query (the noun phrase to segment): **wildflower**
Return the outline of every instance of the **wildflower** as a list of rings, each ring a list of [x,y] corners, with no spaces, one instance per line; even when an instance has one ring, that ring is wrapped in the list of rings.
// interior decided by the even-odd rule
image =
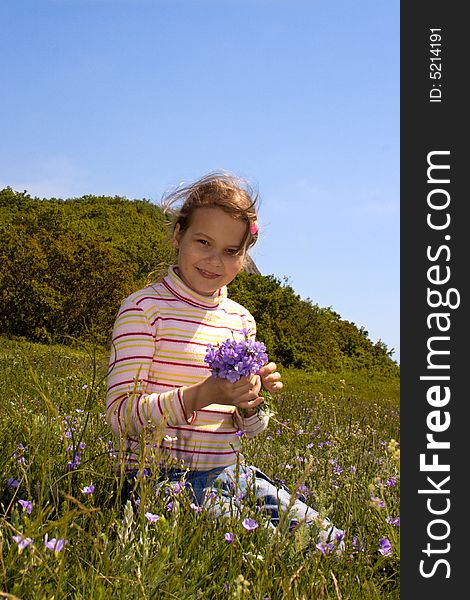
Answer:
[[[352,540],[352,546],[354,550],[358,551],[360,550],[364,552],[365,550],[365,548],[364,543],[361,544],[359,548],[359,541],[357,537],[358,536],[354,536]]]
[[[389,523],[394,526],[399,527],[400,525],[400,516],[393,518],[391,516],[387,516],[385,520],[386,520],[387,523]]]
[[[384,508],[385,506],[385,504],[383,500],[378,497],[371,496],[371,503],[374,507],[379,508]]]
[[[150,512],[146,512],[144,516],[145,516],[150,523],[153,523],[157,521],[162,517],[158,515]]]
[[[19,481],[12,477],[9,477],[7,481],[7,484],[8,488],[16,489],[20,486]]]
[[[95,490],[95,486],[92,484],[88,486],[83,486],[85,487],[81,488],[81,492],[86,495],[88,495],[92,494]]]
[[[234,534],[231,532],[226,532],[224,536],[225,541],[229,543],[232,543],[234,539]]]
[[[85,391],[86,390],[88,389],[88,384],[85,383],[82,387],[81,389]]]
[[[177,436],[173,437],[169,435],[165,435],[163,438],[163,440],[169,443],[173,443],[172,442],[177,440]]]
[[[265,346],[263,342],[256,342],[250,339],[246,339],[238,342],[234,339],[227,339],[216,348],[209,344],[207,345],[206,354],[204,361],[208,364],[213,376],[219,378],[228,380],[233,383],[239,380],[241,377],[256,374],[263,365],[267,363],[268,359]]]
[[[201,513],[203,509],[198,505],[193,502],[190,505],[190,506],[197,514]]]
[[[177,482],[175,483],[171,483],[171,488],[174,494],[177,495],[181,494],[183,491],[185,487],[185,482],[180,482],[182,483]]]
[[[236,433],[236,434],[240,439],[244,434],[245,436],[245,432],[241,430],[238,430]]]
[[[338,544],[343,541],[344,537],[345,537],[345,533],[343,532],[338,532],[335,534],[334,541]]]
[[[17,545],[18,547],[19,552],[20,552],[30,544],[34,541],[32,538],[21,536],[23,535],[16,535],[12,536],[12,538]]]
[[[81,459],[80,454],[76,453],[73,460],[70,460],[67,465],[69,470],[73,470],[77,468],[80,464],[81,463]]]
[[[254,519],[250,518],[244,518],[242,522],[243,527],[248,531],[252,531],[258,527],[258,524]]]
[[[44,539],[44,544],[46,548],[53,551],[57,553],[62,551],[64,547],[64,545],[68,543],[68,540],[62,538],[60,539],[54,538],[48,539],[48,535],[46,532]]]
[[[333,548],[333,544],[331,543],[326,543],[321,541],[316,544],[316,547],[322,554],[326,554],[330,552]]]
[[[381,555],[386,556],[391,556],[392,552],[392,547],[391,543],[388,538],[384,537],[379,542],[379,548],[378,550]]]
[[[28,514],[31,514],[32,510],[32,502],[30,501],[19,499],[18,501],[19,503]]]

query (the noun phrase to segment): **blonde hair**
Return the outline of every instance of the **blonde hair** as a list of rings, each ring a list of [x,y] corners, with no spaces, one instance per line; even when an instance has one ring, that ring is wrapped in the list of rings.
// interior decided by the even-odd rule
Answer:
[[[219,208],[237,220],[246,221],[246,232],[240,245],[240,250],[246,250],[255,244],[258,236],[257,213],[257,205],[259,201],[259,195],[245,179],[223,171],[215,171],[209,173],[191,184],[181,184],[174,189],[164,194],[160,206],[164,214],[168,214],[172,222],[172,231],[178,224],[180,232],[184,233],[189,226],[195,210],[199,208]]]

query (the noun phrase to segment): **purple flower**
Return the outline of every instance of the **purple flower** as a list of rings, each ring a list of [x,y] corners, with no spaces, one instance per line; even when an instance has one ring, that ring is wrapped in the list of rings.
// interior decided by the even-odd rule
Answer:
[[[198,505],[193,502],[193,503],[190,504],[190,506],[194,511],[194,512],[198,513],[198,514],[202,512],[203,508]]]
[[[328,553],[333,549],[333,544],[331,543],[325,543],[320,541],[316,544],[316,548],[323,554],[327,554]]]
[[[171,483],[171,487],[174,494],[178,495],[182,493],[185,487],[185,482],[174,482],[176,483]]]
[[[32,502],[30,501],[19,499],[18,501],[19,503],[28,514],[31,514],[32,510]]]
[[[16,489],[20,486],[19,481],[12,477],[9,477],[7,481],[7,486],[10,488]]]
[[[339,544],[341,542],[342,542],[345,536],[345,533],[343,532],[338,532],[335,534],[334,541]]]
[[[391,556],[392,552],[392,547],[391,543],[388,538],[384,537],[379,542],[379,550],[378,548],[379,553],[383,555],[384,556]]]
[[[237,341],[234,339],[227,339],[216,347],[208,343],[204,360],[208,364],[213,376],[219,378],[228,380],[233,383],[237,381],[242,377],[256,374],[263,365],[267,363],[268,359],[265,346],[263,342],[256,342],[251,339],[245,339],[241,341]]]
[[[92,494],[95,490],[95,486],[92,484],[88,486],[83,486],[85,487],[81,488],[81,492],[86,495],[88,495]]]
[[[17,545],[18,546],[18,550],[21,551],[34,541],[32,538],[21,536],[23,535],[15,535],[11,537]]]
[[[377,508],[384,508],[385,506],[385,504],[383,500],[378,497],[371,496],[371,504]]]
[[[237,430],[239,431],[236,431],[236,435],[241,438],[244,434],[245,436],[245,432],[241,430]]]
[[[53,551],[57,553],[62,551],[62,548],[63,550],[65,544],[69,542],[65,539],[61,538],[61,539],[54,538],[48,539],[48,535],[46,532],[44,539],[44,544],[46,548]]]
[[[231,532],[226,532],[224,536],[225,541],[229,543],[232,543],[234,539],[234,534]]]
[[[146,512],[144,516],[145,516],[150,523],[153,523],[157,521],[161,518],[159,515],[151,513],[152,512]]]
[[[242,522],[243,527],[248,531],[252,531],[258,527],[258,524],[254,519],[250,518],[244,518]]]
[[[68,470],[73,470],[77,468],[80,464],[81,462],[81,458],[79,453],[76,453],[73,460],[69,461],[67,465],[68,466]]]

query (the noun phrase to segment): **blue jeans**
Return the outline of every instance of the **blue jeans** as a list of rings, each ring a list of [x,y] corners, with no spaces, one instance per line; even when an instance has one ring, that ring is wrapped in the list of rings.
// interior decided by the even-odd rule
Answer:
[[[344,531],[333,526],[328,518],[319,518],[319,513],[299,498],[294,499],[286,487],[275,483],[256,467],[242,464],[217,468],[206,471],[189,471],[170,469],[161,472],[158,489],[166,484],[180,485],[184,482],[186,488],[190,493],[195,504],[206,509],[215,519],[239,515],[246,502],[254,501],[257,507],[268,516],[268,527],[275,529],[279,524],[283,514],[288,510],[289,530],[293,529],[302,522],[309,524],[315,523],[320,528],[320,543],[333,543],[336,549],[340,551],[344,548]],[[130,489],[135,473],[129,482],[128,489]]]

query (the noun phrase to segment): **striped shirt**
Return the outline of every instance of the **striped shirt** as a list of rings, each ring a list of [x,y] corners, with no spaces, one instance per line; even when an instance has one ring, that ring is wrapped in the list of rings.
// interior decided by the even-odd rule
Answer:
[[[107,420],[115,434],[121,439],[126,467],[129,471],[137,465],[142,448],[146,448],[145,463],[157,460],[160,465],[184,467],[193,470],[205,470],[235,464],[240,448],[240,429],[250,438],[267,428],[268,417],[262,412],[245,419],[230,405],[211,404],[191,414],[186,414],[184,402],[185,388],[210,376],[210,370],[204,359],[208,342],[215,346],[228,338],[243,339],[242,329],[249,329],[251,337],[256,335],[256,325],[253,316],[244,308],[227,297],[227,288],[223,287],[209,297],[197,294],[180,279],[172,266],[162,281],[133,293],[122,303],[114,324],[109,365],[106,405]]]

